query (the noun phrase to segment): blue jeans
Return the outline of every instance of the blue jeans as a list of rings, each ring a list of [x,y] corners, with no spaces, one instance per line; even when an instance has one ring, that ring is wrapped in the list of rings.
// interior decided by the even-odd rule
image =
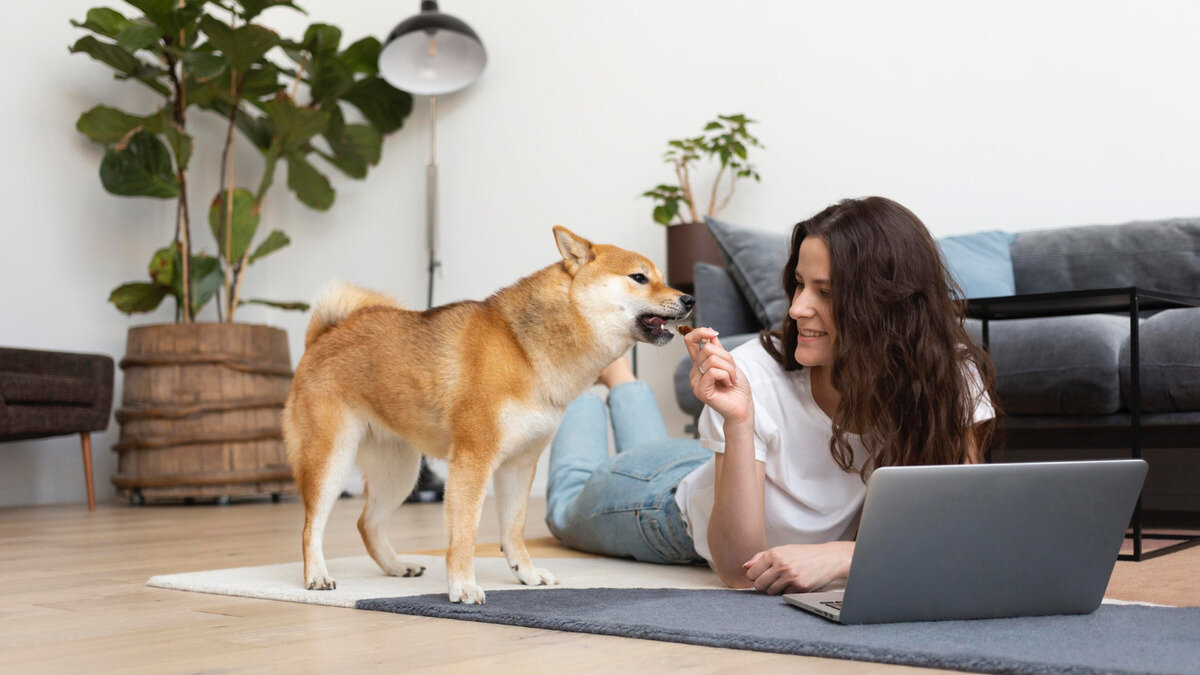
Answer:
[[[652,391],[644,382],[636,381],[619,384],[610,391],[607,408],[611,413],[616,455],[608,455],[606,404],[589,392],[569,404],[550,449],[546,521],[551,532],[566,545],[579,550],[655,563],[702,564],[706,562],[697,554],[675,499],[675,491],[682,478],[713,456],[695,440],[669,438]]]

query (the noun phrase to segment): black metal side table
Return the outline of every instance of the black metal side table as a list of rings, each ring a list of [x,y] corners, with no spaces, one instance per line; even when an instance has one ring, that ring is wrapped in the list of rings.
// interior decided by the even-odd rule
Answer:
[[[1189,307],[1200,307],[1200,298],[1133,287],[1126,287],[968,299],[966,316],[981,320],[984,349],[989,347],[989,321],[1044,317],[1106,313],[1128,313],[1130,318],[1130,399],[1128,403],[1131,416],[1131,458],[1141,458],[1140,425],[1140,396],[1139,316],[1141,311]],[[1133,545],[1133,555],[1121,554],[1118,559],[1140,561],[1200,544],[1200,535],[1166,535],[1143,533],[1141,523],[1141,500],[1139,496],[1131,522]],[[1143,553],[1142,539],[1184,539],[1181,542]]]

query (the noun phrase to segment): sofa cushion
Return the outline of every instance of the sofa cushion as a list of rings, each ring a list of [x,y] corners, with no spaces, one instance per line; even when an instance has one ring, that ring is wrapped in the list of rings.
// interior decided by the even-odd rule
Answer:
[[[1014,235],[999,230],[941,238],[936,243],[951,274],[967,298],[1008,296],[1015,294],[1015,287],[1010,249]]]
[[[749,303],[760,324],[776,328],[781,325],[787,314],[789,300],[782,285],[782,273],[787,261],[790,243],[788,235],[744,229],[706,216],[705,220],[729,263],[728,268],[729,273]]]
[[[0,397],[8,404],[69,405],[91,406],[96,400],[98,391],[97,382],[89,378],[61,375],[0,372]]]
[[[1200,411],[1200,308],[1182,308],[1162,311],[1139,323],[1140,391],[1140,411],[1145,412],[1185,412]],[[1127,408],[1130,400],[1130,346],[1127,340],[1120,354],[1122,396]]]
[[[1118,225],[1096,225],[1017,233],[1011,248],[1017,293],[1033,293],[1102,288],[1137,287],[1193,295],[1200,286],[1200,217],[1155,221],[1139,221]]]
[[[721,333],[733,335],[758,331],[761,326],[752,309],[725,267],[699,262],[694,265],[693,274],[696,304],[695,311],[695,325],[711,327]]]
[[[989,322],[990,352],[997,374],[997,393],[1003,413],[1037,415],[1097,415],[1114,413],[1122,408],[1118,369],[1120,354],[1129,334],[1129,318],[1110,315],[1086,315]],[[969,331],[978,339],[979,321],[968,321]]]

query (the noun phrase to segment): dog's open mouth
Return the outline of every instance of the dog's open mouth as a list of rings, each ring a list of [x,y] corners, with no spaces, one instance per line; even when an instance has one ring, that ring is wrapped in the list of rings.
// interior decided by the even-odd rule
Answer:
[[[639,323],[648,335],[655,338],[671,335],[671,331],[666,325],[668,321],[675,320],[675,318],[652,314],[644,314],[639,317]]]

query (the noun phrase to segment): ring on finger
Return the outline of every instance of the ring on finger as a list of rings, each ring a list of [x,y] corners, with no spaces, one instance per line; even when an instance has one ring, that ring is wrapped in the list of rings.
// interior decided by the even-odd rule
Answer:
[[[703,375],[707,372],[705,370],[702,366],[698,366],[698,370],[701,375]]]

